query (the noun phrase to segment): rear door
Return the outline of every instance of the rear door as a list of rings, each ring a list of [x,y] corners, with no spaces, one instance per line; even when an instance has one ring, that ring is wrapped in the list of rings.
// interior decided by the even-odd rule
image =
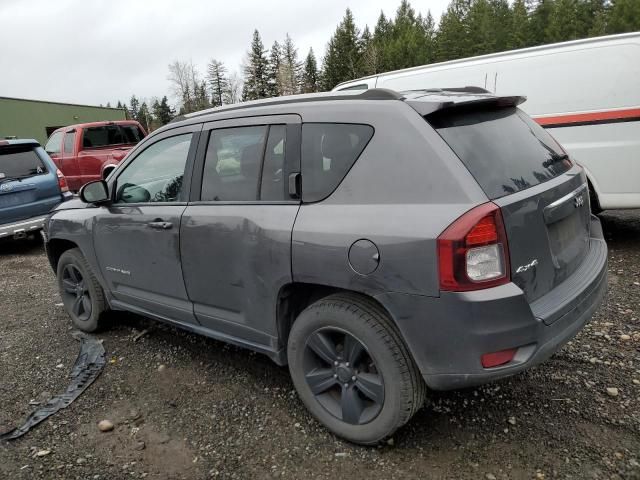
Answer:
[[[578,268],[589,249],[590,211],[585,177],[581,168],[572,164],[556,141],[527,115],[516,107],[488,108],[484,107],[440,111],[427,116],[428,121],[455,152],[491,200],[501,207],[508,238],[512,279],[524,292],[530,302],[540,297],[568,278]]]
[[[280,288],[291,281],[291,233],[299,207],[299,199],[289,194],[288,181],[299,171],[300,133],[300,116],[286,115],[221,121],[205,124],[195,170],[191,201],[183,216],[180,247],[186,287],[198,321],[203,325],[227,337],[236,337],[272,349],[276,347],[276,302]]]
[[[46,155],[42,148],[33,144],[16,144],[0,147],[0,224],[5,224],[46,214],[61,201],[61,197],[55,170],[43,160],[42,156]]]

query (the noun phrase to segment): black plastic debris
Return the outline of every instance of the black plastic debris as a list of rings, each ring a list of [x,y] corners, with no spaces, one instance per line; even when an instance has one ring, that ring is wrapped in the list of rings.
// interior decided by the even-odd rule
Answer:
[[[64,393],[54,396],[45,404],[32,412],[21,426],[0,435],[0,440],[12,440],[20,437],[26,433],[33,427],[46,419],[60,410],[65,408],[69,405],[86,390],[100,374],[106,362],[105,357],[105,351],[100,341],[95,337],[78,332],[74,332],[73,336],[81,342],[80,351],[71,372],[71,382]]]

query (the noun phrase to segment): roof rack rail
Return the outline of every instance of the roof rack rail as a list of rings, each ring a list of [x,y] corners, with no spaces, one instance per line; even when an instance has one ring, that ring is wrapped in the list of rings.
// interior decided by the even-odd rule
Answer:
[[[359,93],[353,92],[327,92],[311,94],[306,94],[267,98],[204,110],[183,115],[175,118],[172,122],[193,118],[213,113],[233,111],[238,110],[264,106],[273,106],[291,103],[302,103],[320,101],[345,100],[401,100],[405,97],[400,93],[393,90],[381,88],[372,88]]]

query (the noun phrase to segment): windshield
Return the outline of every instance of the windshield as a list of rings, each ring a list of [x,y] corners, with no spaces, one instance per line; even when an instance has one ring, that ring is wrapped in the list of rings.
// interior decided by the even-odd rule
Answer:
[[[6,179],[24,178],[47,173],[47,170],[39,156],[36,153],[32,146],[11,146],[11,147],[0,149],[0,182]]]
[[[462,161],[491,200],[526,189],[551,179],[567,171],[571,166],[561,148],[549,134],[522,111],[515,107],[506,107],[495,109],[462,109],[436,112],[425,117]]]
[[[91,127],[84,130],[82,144],[84,148],[92,148],[103,147],[112,145],[135,144],[144,138],[144,134],[140,128],[136,125],[103,125],[105,126]]]

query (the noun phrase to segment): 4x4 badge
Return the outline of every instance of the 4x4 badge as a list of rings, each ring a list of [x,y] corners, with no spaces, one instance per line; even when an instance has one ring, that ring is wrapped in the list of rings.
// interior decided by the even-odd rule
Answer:
[[[584,204],[584,200],[583,195],[576,195],[578,196],[574,197],[574,204],[575,208],[578,208],[583,206]]]
[[[538,261],[539,260],[535,259],[529,263],[525,265],[520,266],[516,269],[516,273],[520,273],[525,272],[530,269],[538,265]]]

